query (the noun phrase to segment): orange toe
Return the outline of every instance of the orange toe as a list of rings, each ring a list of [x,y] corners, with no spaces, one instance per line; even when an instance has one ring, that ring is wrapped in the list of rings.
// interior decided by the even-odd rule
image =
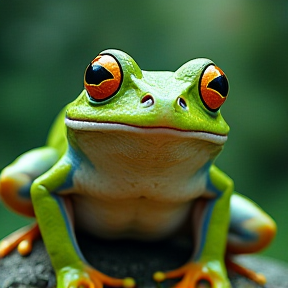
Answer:
[[[171,271],[165,272],[156,272],[153,277],[156,282],[161,282],[167,279],[182,278],[174,287],[177,288],[208,288],[216,287],[222,288],[226,288],[231,287],[226,277],[211,270],[203,263],[196,263],[190,262],[177,269]]]
[[[111,277],[94,269],[90,267],[87,267],[86,270],[89,275],[91,280],[92,280],[95,285],[95,287],[99,288],[103,286],[103,284],[108,286],[111,287],[118,287],[131,288],[135,287],[135,282],[133,278],[128,277],[123,279]]]
[[[24,256],[25,255],[29,254],[32,250],[33,246],[33,241],[40,237],[40,232],[37,222],[36,224],[30,225],[22,228],[4,238],[0,243],[0,258],[7,256],[10,253],[15,249],[17,248],[19,253]]]
[[[237,263],[233,262],[233,260],[228,257],[226,259],[226,263],[227,269],[229,269],[251,280],[260,285],[264,285],[266,282],[266,277],[262,274],[249,269]]]

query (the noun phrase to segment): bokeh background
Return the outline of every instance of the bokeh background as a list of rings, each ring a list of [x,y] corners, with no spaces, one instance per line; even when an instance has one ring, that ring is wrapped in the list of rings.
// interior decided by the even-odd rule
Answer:
[[[270,256],[288,261],[288,117],[288,1],[213,0],[194,1],[190,0],[153,0],[137,1],[133,0],[73,1],[0,0],[0,7],[0,151],[0,165],[1,169],[11,162],[15,157],[32,148],[43,145],[50,125],[61,108],[75,98],[82,89],[83,72],[88,63],[101,51],[107,48],[116,48],[124,50],[132,56],[144,70],[174,70],[191,58],[202,57],[213,59],[227,74],[230,82],[230,95],[221,111],[231,128],[229,140],[222,154],[217,160],[217,165],[235,180],[237,191],[253,199],[274,217],[280,227],[276,240],[264,253]],[[0,238],[31,221],[10,212],[0,204]]]

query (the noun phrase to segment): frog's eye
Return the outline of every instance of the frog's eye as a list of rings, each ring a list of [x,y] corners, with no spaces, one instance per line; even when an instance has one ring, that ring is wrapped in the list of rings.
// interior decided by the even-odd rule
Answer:
[[[218,67],[214,65],[209,65],[203,72],[199,84],[199,92],[203,103],[208,110],[215,112],[219,109],[226,99],[228,94],[229,87],[227,78],[222,70]]]
[[[107,54],[101,54],[92,61],[86,69],[84,76],[84,85],[87,92],[92,102],[100,103],[107,100],[116,94],[120,88],[123,79],[123,75],[121,66],[119,62],[111,55]]]

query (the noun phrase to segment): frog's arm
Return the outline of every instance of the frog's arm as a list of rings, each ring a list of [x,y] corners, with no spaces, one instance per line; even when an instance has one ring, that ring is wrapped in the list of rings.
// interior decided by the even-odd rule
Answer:
[[[209,197],[200,199],[196,202],[193,216],[197,227],[195,232],[197,236],[196,243],[196,247],[193,255],[189,262],[178,269],[164,273],[158,271],[154,275],[155,281],[162,281],[168,278],[178,278],[183,277],[176,287],[197,287],[199,281],[208,281],[211,287],[224,288],[230,287],[224,263],[224,258],[229,221],[229,205],[231,196],[233,192],[233,181],[216,167],[212,165],[209,170],[206,187]]]
[[[223,257],[225,253],[227,236],[230,218],[230,201],[234,188],[234,182],[224,173],[215,166],[213,164],[210,169],[207,184],[207,190],[215,194],[217,196],[207,201],[207,210],[204,221],[202,225],[203,235],[201,242],[203,243],[202,248],[194,257],[196,261],[208,261],[217,259],[221,262],[223,261]]]
[[[31,195],[33,204],[40,229],[49,254],[54,256],[51,259],[54,267],[61,266],[63,261],[67,260],[69,262],[78,262],[78,255],[73,251],[75,250],[73,240],[71,233],[72,226],[66,207],[64,200],[66,198],[60,196],[64,190],[69,190],[72,186],[71,177],[72,167],[70,163],[66,161],[66,157],[63,157],[53,168],[46,173],[35,180],[31,188]],[[66,253],[65,257],[59,257],[58,248],[57,246],[62,246],[62,242],[65,247],[64,250]]]
[[[133,287],[135,282],[131,279],[120,279],[112,278],[90,267],[86,262],[77,244],[74,233],[74,229],[72,221],[72,206],[68,195],[73,192],[73,177],[74,171],[72,165],[73,159],[64,155],[56,165],[46,173],[34,181],[31,190],[32,199],[35,212],[44,242],[57,276],[57,287],[78,287],[82,285],[86,287],[99,287],[103,284],[110,286],[123,287]]]

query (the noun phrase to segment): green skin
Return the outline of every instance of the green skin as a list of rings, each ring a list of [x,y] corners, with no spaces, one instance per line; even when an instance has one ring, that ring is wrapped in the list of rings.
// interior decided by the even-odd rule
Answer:
[[[115,50],[108,50],[103,52],[114,55],[121,65],[124,77],[120,88],[116,95],[100,105],[91,104],[84,89],[77,99],[68,105],[60,114],[52,128],[48,138],[47,146],[38,149],[42,159],[36,159],[31,166],[35,165],[47,155],[52,155],[60,160],[54,164],[45,160],[44,170],[48,170],[37,178],[33,183],[31,189],[31,196],[36,217],[48,252],[57,275],[57,287],[67,287],[83,283],[83,279],[89,283],[88,265],[84,262],[76,248],[73,238],[67,227],[67,221],[56,196],[78,193],[75,187],[79,180],[75,180],[81,163],[87,161],[95,165],[94,156],[86,153],[82,148],[79,138],[89,134],[89,144],[97,140],[91,133],[84,130],[80,131],[64,126],[64,118],[91,123],[116,123],[134,127],[151,128],[164,128],[178,133],[195,132],[204,132],[208,135],[219,135],[224,137],[229,133],[229,128],[219,112],[210,112],[203,104],[199,94],[198,83],[204,69],[213,62],[207,59],[194,59],[181,66],[176,72],[152,72],[142,71],[131,57],[125,53]],[[198,257],[191,258],[191,262],[201,263],[203,270],[207,269],[212,285],[217,288],[230,287],[226,274],[224,259],[230,215],[229,206],[231,196],[234,190],[232,180],[212,164],[215,158],[222,149],[223,144],[211,143],[209,141],[208,156],[199,162],[194,169],[193,179],[197,182],[197,171],[205,171],[199,177],[206,175],[210,186],[218,193],[214,194],[210,191],[203,191],[201,197],[212,193],[216,198],[202,242],[203,246],[199,251]],[[146,108],[140,100],[147,94],[154,96],[154,105]],[[208,144],[206,140],[197,140],[197,150],[205,150]],[[188,107],[185,111],[178,105],[176,99],[181,96],[185,101]],[[142,140],[143,136],[138,136],[137,132],[133,132],[131,137],[136,139],[133,143],[137,143],[138,138]],[[164,172],[163,176],[169,177],[165,164],[161,163]],[[190,202],[197,197],[192,195],[189,199],[184,198],[182,202]],[[70,155],[71,148],[78,153],[75,159]],[[169,196],[166,200],[173,203],[173,197]],[[187,167],[185,166],[178,174],[182,175]],[[125,165],[129,166],[129,159],[124,159]],[[183,179],[179,175],[179,188]],[[121,138],[121,128],[116,128]],[[73,205],[77,205],[74,198]],[[27,153],[33,154],[35,150]],[[183,142],[187,140],[184,136]],[[85,197],[82,191],[81,196]]]
[[[149,72],[141,71],[137,64],[127,54],[113,51],[122,66],[124,73],[124,79],[120,90],[112,100],[101,106],[91,106],[87,100],[85,91],[73,102],[67,108],[66,117],[70,119],[98,122],[107,122],[120,123],[142,127],[167,127],[187,131],[205,131],[213,134],[228,135],[229,127],[219,112],[213,114],[207,111],[198,95],[198,82],[203,69],[212,62],[205,59],[194,60],[193,65],[189,62],[181,67],[167,85],[167,79],[171,77],[172,72]],[[66,176],[69,172],[70,166],[61,162],[55,166],[47,173],[40,177],[34,182],[31,192],[36,214],[48,252],[52,255],[51,259],[53,266],[58,273],[58,283],[75,273],[74,268],[81,274],[83,264],[73,247],[63,219],[59,211],[58,205],[49,194],[66,181]],[[212,165],[210,172],[211,179],[216,188],[223,192],[223,196],[218,201],[214,208],[210,223],[205,245],[201,257],[200,262],[204,261],[209,268],[218,274],[225,284],[227,280],[223,260],[229,217],[229,200],[234,187],[231,180]],[[153,96],[157,104],[152,112],[140,106],[139,99],[149,91],[153,86]],[[187,99],[189,113],[178,113],[171,104],[179,94]],[[51,146],[59,140],[54,138],[58,133],[52,131],[48,142]],[[63,130],[62,120],[56,127],[56,131]],[[66,267],[73,267],[73,273],[64,271]],[[143,74],[150,80],[143,82]],[[168,111],[163,118],[163,109]],[[65,258],[60,251],[66,251]],[[219,244],[215,247],[214,238]],[[65,150],[61,146],[61,151]]]

